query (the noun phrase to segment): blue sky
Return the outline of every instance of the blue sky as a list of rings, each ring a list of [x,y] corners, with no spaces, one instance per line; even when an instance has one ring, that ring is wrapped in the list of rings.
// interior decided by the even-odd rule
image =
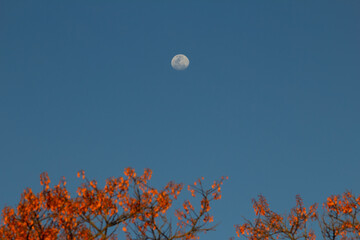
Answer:
[[[307,204],[324,201],[328,195],[341,193],[348,189],[359,195],[360,143],[360,26],[360,1],[209,1],[39,1],[0,1],[0,207],[16,204],[23,189],[29,187],[39,190],[39,174],[45,170],[56,183],[64,175],[68,180],[69,188],[77,187],[76,172],[83,168],[88,176],[100,182],[111,176],[120,176],[125,167],[131,166],[140,172],[147,167],[154,171],[153,185],[160,186],[171,180],[188,184],[202,176],[210,183],[221,176],[230,176],[223,188],[223,199],[214,206],[215,220],[222,223],[216,231],[205,235],[206,239],[221,239],[235,235],[233,225],[242,222],[242,216],[252,218],[251,199],[261,193],[265,195],[274,209],[283,213],[295,204],[295,194],[301,194]],[[186,54],[190,60],[190,67],[184,71],[176,71],[170,67],[171,58],[178,53]]]

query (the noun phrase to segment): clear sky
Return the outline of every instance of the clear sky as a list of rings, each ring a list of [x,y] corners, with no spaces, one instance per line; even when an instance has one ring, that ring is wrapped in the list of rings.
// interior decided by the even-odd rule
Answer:
[[[261,193],[265,195],[274,209],[283,213],[295,204],[295,194],[301,194],[306,204],[324,201],[328,195],[341,193],[348,189],[360,194],[360,1],[309,1],[270,0],[196,1],[0,1],[0,207],[16,204],[23,189],[27,186],[39,191],[39,174],[45,170],[56,183],[62,175],[66,177],[70,188],[77,186],[76,171],[84,169],[88,177],[97,179],[100,183],[109,176],[120,176],[125,167],[130,166],[141,172],[147,167],[154,171],[153,185],[160,186],[171,180],[188,184],[202,176],[210,183],[221,176],[230,176],[223,187],[223,199],[214,205],[215,220],[222,223],[215,232],[203,236],[208,240],[223,239],[235,235],[233,225],[242,222],[242,216],[252,218],[251,199]],[[170,60],[180,52],[190,59],[190,67],[182,72],[171,69]]]

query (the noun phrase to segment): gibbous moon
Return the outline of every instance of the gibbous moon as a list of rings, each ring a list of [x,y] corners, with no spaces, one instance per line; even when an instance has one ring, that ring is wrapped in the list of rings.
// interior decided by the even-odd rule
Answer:
[[[182,54],[177,54],[179,55],[176,55],[172,58],[171,65],[175,70],[185,70],[189,65],[189,60],[186,56]]]

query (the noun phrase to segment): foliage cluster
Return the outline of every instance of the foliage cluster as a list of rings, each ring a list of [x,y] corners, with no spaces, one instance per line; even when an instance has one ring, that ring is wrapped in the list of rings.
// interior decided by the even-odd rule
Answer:
[[[326,201],[322,206],[322,213],[320,214],[318,210],[318,204],[316,203],[306,208],[300,196],[296,196],[296,206],[292,208],[289,214],[284,216],[270,210],[269,205],[265,197],[260,195],[257,200],[253,199],[253,206],[256,217],[253,221],[247,220],[243,224],[235,226],[237,235],[245,237],[250,240],[263,239],[287,239],[296,240],[300,239],[311,240],[316,239],[316,234],[309,223],[314,222],[318,224],[323,239],[329,240],[342,239],[360,239],[360,224],[359,220],[360,206],[360,195],[357,197],[347,190],[341,197],[336,195],[328,197]]]
[[[0,226],[0,239],[117,239],[117,230],[124,231],[127,239],[197,239],[200,232],[204,232],[214,229],[213,218],[210,214],[210,203],[221,198],[221,186],[224,180],[215,181],[210,189],[204,189],[201,178],[188,188],[194,198],[199,195],[199,209],[195,209],[194,205],[188,200],[183,203],[182,208],[175,211],[177,219],[175,227],[166,214],[183,189],[183,184],[170,182],[160,190],[150,186],[148,183],[152,175],[152,171],[147,168],[140,177],[131,167],[124,170],[125,177],[107,179],[104,188],[100,188],[95,180],[88,180],[83,170],[78,173],[78,177],[83,179],[83,183],[77,190],[77,197],[72,198],[67,189],[65,178],[56,185],[50,188],[50,180],[47,173],[41,173],[40,182],[44,189],[36,195],[30,188],[25,190],[16,209],[9,207],[5,207],[2,212],[2,222]]]
[[[2,211],[2,217],[0,225],[0,239],[21,239],[37,240],[66,239],[118,239],[119,232],[123,232],[127,240],[168,240],[179,239],[183,240],[200,239],[199,234],[215,229],[214,218],[211,214],[211,208],[214,201],[221,199],[221,186],[226,178],[214,181],[211,187],[205,187],[201,178],[186,187],[193,199],[183,201],[181,208],[169,211],[185,186],[171,181],[159,190],[149,184],[152,174],[151,169],[145,169],[142,175],[138,176],[133,168],[125,168],[124,177],[108,178],[104,187],[99,187],[96,181],[87,179],[83,170],[77,173],[83,182],[78,188],[76,197],[71,197],[66,187],[66,182],[64,178],[55,186],[50,187],[50,179],[47,173],[40,174],[40,182],[43,187],[41,192],[36,194],[29,188],[24,190],[19,203],[16,207],[5,207]],[[306,208],[300,196],[296,196],[296,206],[286,215],[279,214],[271,210],[265,197],[261,195],[252,201],[255,214],[254,221],[245,219],[244,223],[235,226],[237,236],[252,240],[299,239],[312,240],[317,238],[312,223],[318,223],[320,236],[325,240],[346,239],[360,239],[360,223],[359,219],[360,205],[360,196],[356,196],[347,190],[343,195],[330,196],[322,205],[322,212],[318,211],[318,203]],[[171,211],[175,214],[174,218],[169,217]]]

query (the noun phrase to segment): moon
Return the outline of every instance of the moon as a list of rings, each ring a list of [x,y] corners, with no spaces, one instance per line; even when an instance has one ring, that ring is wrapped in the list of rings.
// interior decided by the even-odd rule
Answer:
[[[175,70],[185,70],[189,65],[189,60],[185,55],[181,54],[177,54],[172,58],[171,65]]]

